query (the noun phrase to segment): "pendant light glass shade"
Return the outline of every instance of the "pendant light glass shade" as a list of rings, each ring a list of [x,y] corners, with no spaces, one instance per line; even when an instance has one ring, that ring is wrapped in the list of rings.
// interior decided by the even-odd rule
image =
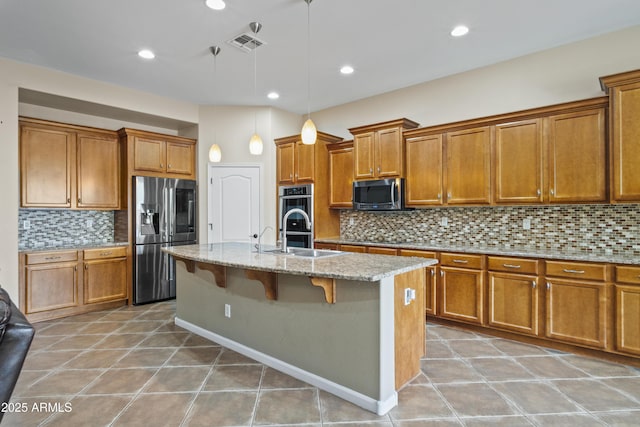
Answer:
[[[215,144],[212,144],[209,150],[209,161],[212,162],[220,162],[221,160],[221,150],[219,146],[220,145],[213,143]]]
[[[263,151],[263,142],[260,136],[256,133],[254,133],[250,139],[249,144],[249,150],[252,155],[261,155]]]
[[[315,144],[317,137],[317,130],[315,125],[313,121],[309,117],[305,122],[302,128],[301,133],[301,137],[303,144],[307,145],[311,145]]]

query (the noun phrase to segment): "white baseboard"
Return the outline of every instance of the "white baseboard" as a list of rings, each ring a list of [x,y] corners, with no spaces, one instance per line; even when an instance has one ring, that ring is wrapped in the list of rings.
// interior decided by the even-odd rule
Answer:
[[[208,339],[225,347],[251,358],[277,370],[287,374],[297,379],[305,382],[337,396],[367,410],[375,413],[379,415],[384,415],[398,404],[398,399],[397,392],[393,392],[393,394],[384,400],[377,400],[354,390],[348,388],[329,380],[263,353],[232,340],[176,317],[175,324],[193,333]]]

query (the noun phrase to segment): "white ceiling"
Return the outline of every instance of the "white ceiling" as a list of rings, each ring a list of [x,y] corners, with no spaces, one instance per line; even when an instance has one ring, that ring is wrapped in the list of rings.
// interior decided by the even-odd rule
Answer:
[[[209,10],[201,0],[0,0],[0,56],[197,104],[234,105],[270,105],[296,113],[305,113],[307,109],[307,5],[304,0],[226,0],[227,6],[223,11]],[[314,0],[311,6],[311,111],[315,111],[609,32],[640,23],[640,0]],[[243,32],[249,32],[250,21],[259,21],[264,27],[257,36],[267,44],[257,49],[257,97],[253,87],[254,57],[227,44],[228,40]],[[449,36],[450,29],[461,22],[470,27],[470,33],[461,39]],[[136,55],[141,48],[150,48],[156,52],[156,60],[143,60]],[[214,58],[208,49],[213,44],[223,48],[218,56],[214,83]],[[348,62],[356,72],[349,76],[340,75],[339,68]],[[271,102],[265,95],[272,90],[280,92],[280,99]]]

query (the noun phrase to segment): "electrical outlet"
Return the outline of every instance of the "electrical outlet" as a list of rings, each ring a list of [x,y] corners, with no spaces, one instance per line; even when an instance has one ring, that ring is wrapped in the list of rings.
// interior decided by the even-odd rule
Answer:
[[[231,316],[231,308],[230,304],[225,304],[224,307],[224,314],[226,318],[230,318]]]
[[[528,230],[531,229],[531,219],[529,218],[524,218],[523,221],[522,225],[524,230]]]
[[[441,220],[441,226],[448,226],[448,218],[446,217],[442,217]]]
[[[29,220],[24,220],[23,223],[23,229],[26,230],[30,229],[31,225]]]
[[[93,226],[93,220],[91,219],[87,219],[86,224],[87,228],[92,228]]]

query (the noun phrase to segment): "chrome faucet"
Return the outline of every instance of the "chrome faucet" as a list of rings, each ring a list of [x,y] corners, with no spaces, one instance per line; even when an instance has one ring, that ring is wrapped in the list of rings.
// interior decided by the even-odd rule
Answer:
[[[294,213],[299,213],[304,217],[306,224],[307,229],[311,231],[311,221],[307,213],[303,210],[299,208],[295,208],[288,211],[284,216],[282,220],[282,246],[281,251],[284,253],[288,253],[287,242],[287,220],[290,215]]]
[[[268,229],[274,230],[273,227],[269,226],[265,226],[265,227],[259,235],[253,234],[255,235],[251,236],[258,239],[258,242],[255,246],[256,249],[259,254],[262,251],[261,246],[261,239],[264,234],[267,230]]]

